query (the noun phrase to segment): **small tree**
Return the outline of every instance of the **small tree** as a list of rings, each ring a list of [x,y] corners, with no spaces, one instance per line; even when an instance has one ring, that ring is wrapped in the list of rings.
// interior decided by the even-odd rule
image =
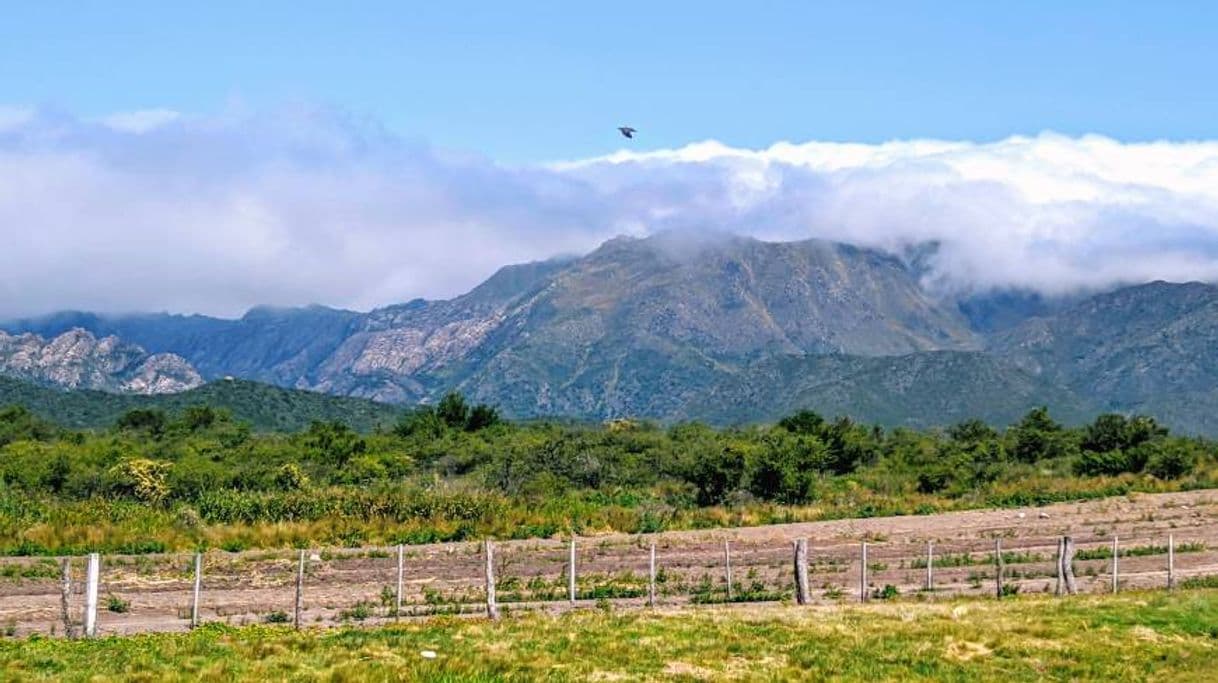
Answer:
[[[188,406],[181,415],[178,421],[186,430],[193,432],[202,431],[210,428],[227,417],[225,413],[209,406],[202,405]]]
[[[470,410],[465,423],[465,430],[471,432],[475,432],[485,428],[493,426],[500,422],[500,417],[496,408],[485,404],[479,404]]]
[[[468,419],[469,409],[463,396],[456,392],[450,392],[443,397],[436,409],[436,413],[447,426],[454,429],[464,429]]]
[[[339,468],[344,467],[354,455],[365,453],[367,447],[366,442],[356,433],[340,421],[332,421],[328,422],[314,421],[306,432],[305,444],[314,454],[325,462]]]
[[[118,419],[116,426],[122,430],[145,431],[157,438],[163,435],[167,421],[164,411],[156,409],[134,409],[127,412]]]
[[[1067,454],[1070,450],[1068,436],[1062,426],[1050,417],[1047,408],[1041,406],[1031,411],[1017,424],[1010,431],[1012,439],[1012,453],[1016,460],[1027,463],[1034,463],[1040,460],[1056,458]]]
[[[1197,460],[1197,455],[1189,444],[1172,440],[1162,446],[1149,459],[1146,469],[1154,476],[1160,479],[1177,479],[1189,473],[1195,465]]]
[[[800,434],[817,434],[826,422],[820,414],[810,410],[801,410],[793,414],[781,419],[777,425],[790,432]]]

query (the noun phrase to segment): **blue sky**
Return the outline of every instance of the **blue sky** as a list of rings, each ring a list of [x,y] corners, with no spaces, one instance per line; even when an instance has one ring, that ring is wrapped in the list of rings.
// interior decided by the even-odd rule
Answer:
[[[677,146],[706,138],[753,149],[781,140],[881,141],[914,138],[989,140],[1050,130],[1070,135],[1097,133],[1123,140],[1214,138],[1218,120],[1218,89],[1211,86],[1218,63],[1218,3],[1074,2],[890,2],[621,2],[355,2],[38,2],[6,2],[0,27],[0,104],[52,106],[84,117],[159,107],[189,112],[213,112],[238,103],[256,109],[297,101],[324,103],[381,122],[399,136],[512,162],[586,157],[620,147],[612,128],[626,122],[643,131],[637,147]]]
[[[668,230],[734,232],[772,240],[831,239],[898,253],[935,242],[926,283],[947,293],[1017,287],[1056,293],[1158,279],[1218,281],[1218,3],[510,2],[503,3],[225,2],[6,2],[0,14],[0,319],[68,308],[104,311],[162,310],[236,316],[251,306],[321,304],[359,309],[463,293],[505,264],[589,251],[607,238]],[[640,129],[638,140],[626,141],[614,129],[625,123]]]

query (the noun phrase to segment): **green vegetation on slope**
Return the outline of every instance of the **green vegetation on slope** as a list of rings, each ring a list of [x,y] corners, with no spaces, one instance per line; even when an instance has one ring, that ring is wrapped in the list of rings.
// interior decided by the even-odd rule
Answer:
[[[0,642],[0,677],[13,681],[156,680],[275,680],[294,679],[360,681],[414,680],[453,681],[532,680],[983,680],[1018,681],[1061,680],[1210,680],[1218,634],[1218,593],[1202,590],[1069,598],[1018,598],[1000,603],[973,601],[820,609],[773,607],[652,614],[583,612],[559,616],[531,615],[495,623],[447,618],[383,628],[295,632],[286,627],[263,626],[242,628],[206,626],[194,632],[70,642],[45,638]]]
[[[305,428],[314,420],[338,420],[359,431],[370,431],[378,425],[393,425],[402,409],[362,399],[331,396],[314,392],[290,390],[242,380],[217,381],[183,393],[147,396],[83,390],[65,391],[40,386],[0,376],[0,405],[23,405],[41,417],[68,428],[89,429],[109,427],[125,412],[140,408],[179,412],[190,406],[203,405],[230,411],[237,420],[248,422],[255,431],[297,431]]]
[[[1004,431],[973,419],[943,431],[889,430],[802,411],[774,424],[720,430],[692,422],[665,428],[622,420],[601,425],[503,422],[492,406],[471,406],[454,393],[435,407],[403,415],[391,430],[360,434],[338,421],[315,421],[300,432],[256,434],[226,411],[197,405],[173,414],[143,407],[124,413],[107,431],[66,431],[21,408],[0,409],[0,554],[144,552],[201,547],[241,548],[451,541],[489,536],[517,538],[604,531],[643,532],[850,517],[913,514],[992,506],[1017,506],[1124,494],[1215,486],[1218,481],[1218,450],[1210,441],[1172,436],[1152,418],[1104,415],[1082,428],[1066,428],[1038,408]]]

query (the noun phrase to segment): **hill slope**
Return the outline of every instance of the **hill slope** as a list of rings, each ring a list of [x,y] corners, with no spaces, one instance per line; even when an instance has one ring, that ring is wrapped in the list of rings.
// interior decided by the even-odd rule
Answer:
[[[136,408],[158,408],[173,414],[193,405],[204,405],[231,410],[236,419],[249,422],[256,431],[297,431],[306,427],[314,420],[339,420],[360,431],[369,431],[379,426],[390,427],[401,416],[401,408],[360,399],[330,396],[312,392],[289,390],[247,381],[219,381],[177,394],[151,396],[116,394],[87,390],[64,391],[0,376],[0,406],[16,404],[25,406],[40,416],[66,427],[83,429],[109,427],[126,411]]]
[[[1177,284],[1156,282],[1094,296],[1051,316],[1032,319],[995,338],[989,349],[1051,382],[1094,399],[1100,409],[1150,413],[1197,432],[1218,433],[1218,324],[1218,287],[1200,283]]]
[[[718,422],[770,419],[808,407],[825,415],[846,415],[863,422],[918,428],[947,425],[975,417],[996,425],[1012,424],[1034,407],[1048,406],[1056,418],[1070,424],[1082,423],[1095,413],[1085,400],[1026,371],[982,353],[942,351],[886,357],[829,355],[779,356],[759,362],[712,389],[684,409],[684,416],[706,418]]]

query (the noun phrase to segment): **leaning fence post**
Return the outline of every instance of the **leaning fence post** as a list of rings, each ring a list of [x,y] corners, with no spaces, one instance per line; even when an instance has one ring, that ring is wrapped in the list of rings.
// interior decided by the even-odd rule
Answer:
[[[485,565],[486,595],[487,614],[490,619],[495,620],[499,618],[499,612],[496,600],[494,569],[494,561],[493,557],[494,549],[493,543],[489,539],[484,542]]]
[[[91,638],[96,636],[97,624],[97,613],[98,591],[100,568],[100,554],[91,552],[88,557],[86,580],[86,597],[84,619],[84,636]]]
[[[568,584],[569,602],[573,605],[575,605],[577,598],[576,556],[576,539],[572,537],[569,544],[568,573]]]
[[[398,543],[396,556],[397,562],[396,587],[394,616],[395,620],[400,618],[402,608],[404,580],[404,546]]]
[[[194,559],[194,581],[192,599],[191,618],[190,625],[192,629],[198,627],[199,623],[199,612],[202,576],[202,568],[203,556],[201,552],[196,552]]]
[[[64,636],[70,639],[74,637],[74,628],[70,613],[71,575],[71,561],[70,557],[65,557],[61,559],[61,615],[64,627]]]
[[[795,591],[797,604],[804,605],[809,604],[810,598],[808,575],[808,547],[806,537],[795,540],[794,549]]]
[[[867,579],[868,561],[867,544],[864,540],[861,545],[860,587],[860,602],[866,602],[868,598],[867,591]]]
[[[996,584],[996,598],[1001,599],[1003,596],[1003,562],[1001,544],[1001,538],[995,538],[995,564],[996,572],[995,576]]]
[[[656,546],[653,540],[650,545],[649,568],[648,603],[650,607],[655,607],[656,603],[656,580],[657,576],[656,555]]]
[[[299,630],[302,624],[303,598],[303,591],[306,563],[306,551],[302,548],[299,552],[298,567],[296,581],[296,585],[294,609],[294,627]]]
[[[732,572],[731,566],[730,543],[728,540],[724,540],[724,547],[725,574],[727,589],[727,598],[729,602],[734,599]]]
[[[1119,554],[1118,537],[1114,534],[1112,541],[1112,568],[1111,589],[1114,594],[1118,592],[1119,580],[1119,563],[1118,558]]]
[[[1073,567],[1073,560],[1075,553],[1075,547],[1072,537],[1066,536],[1063,540],[1062,570],[1065,578],[1065,588],[1067,592],[1072,595],[1077,593],[1077,587]]]
[[[1168,561],[1167,584],[1167,588],[1170,590],[1174,589],[1175,584],[1174,567],[1174,535],[1169,533],[1168,546]]]

